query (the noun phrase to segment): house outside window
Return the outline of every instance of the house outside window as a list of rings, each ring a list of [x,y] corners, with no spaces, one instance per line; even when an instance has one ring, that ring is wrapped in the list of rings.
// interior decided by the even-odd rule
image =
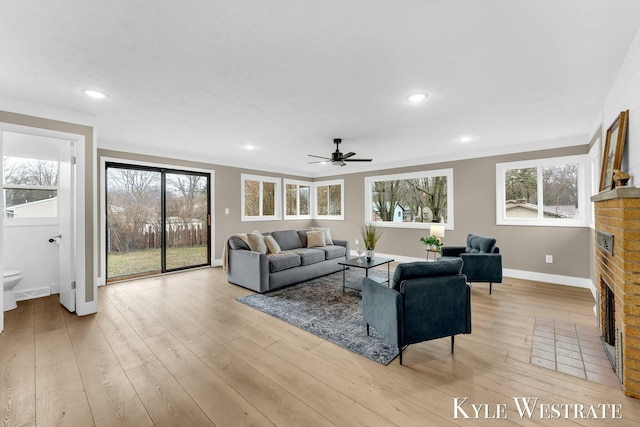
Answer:
[[[544,159],[496,164],[497,206],[496,216],[498,225],[566,226],[588,226],[587,198],[587,182],[588,159],[585,155]]]
[[[365,178],[365,223],[373,223],[385,227],[410,228],[428,228],[433,223],[444,223],[447,229],[453,229],[453,170],[449,168],[438,170],[370,177]]]
[[[308,182],[285,179],[284,182],[285,191],[284,204],[285,220],[290,219],[307,219],[311,218],[311,192],[312,184]]]
[[[323,219],[342,220],[344,219],[344,180],[340,179],[341,180],[323,181],[314,183],[315,193],[315,218]]]
[[[58,218],[58,213],[58,183],[59,161],[45,159],[3,156],[3,177],[4,217],[17,219],[30,218]]]
[[[242,174],[241,179],[242,185],[241,189],[242,195],[241,201],[242,205],[241,207],[242,211],[241,220],[246,221],[281,220],[280,205],[281,207],[281,188],[280,179],[271,177]]]

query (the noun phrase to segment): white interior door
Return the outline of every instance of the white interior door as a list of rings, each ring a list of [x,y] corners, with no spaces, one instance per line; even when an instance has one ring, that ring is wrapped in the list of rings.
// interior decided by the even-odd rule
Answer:
[[[60,227],[60,233],[56,238],[59,244],[59,257],[60,303],[72,313],[76,310],[75,268],[74,265],[74,244],[75,240],[74,229],[74,217],[75,213],[74,204],[75,191],[74,184],[74,163],[73,158],[74,150],[74,143],[69,141],[61,141],[60,146],[58,196],[58,215]]]

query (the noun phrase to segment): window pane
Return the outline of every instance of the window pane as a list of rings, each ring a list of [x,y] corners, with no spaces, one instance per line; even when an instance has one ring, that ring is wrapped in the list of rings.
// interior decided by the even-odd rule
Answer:
[[[341,185],[328,185],[329,197],[329,215],[341,215]]]
[[[262,216],[275,216],[275,184],[270,182],[263,182],[263,205]]]
[[[291,184],[286,184],[286,215],[297,215],[297,185]]]
[[[506,171],[505,176],[505,218],[538,218],[537,183],[537,168],[523,168],[521,169],[511,169]]]
[[[202,265],[206,265],[208,261],[208,180],[206,176],[186,173],[165,173],[165,187],[166,221],[164,227],[166,231],[166,270]]]
[[[328,186],[318,186],[317,189],[317,215],[328,215]]]
[[[310,186],[299,186],[300,198],[300,210],[299,215],[310,215]]]
[[[426,176],[421,178],[380,181],[373,182],[372,186],[371,221],[400,222],[447,222],[447,176],[438,176],[432,177]]]
[[[57,199],[57,190],[21,189],[12,189],[4,189],[5,207],[4,218],[52,218],[58,216]]]
[[[578,164],[569,164],[566,165],[543,167],[543,210],[545,218],[577,218],[578,210]]]
[[[47,160],[28,159],[15,157],[4,157],[4,184],[19,184],[45,186],[58,186],[58,162]]]
[[[260,214],[259,208],[260,206],[259,202],[260,198],[260,182],[258,181],[245,180],[245,216],[259,216]]]

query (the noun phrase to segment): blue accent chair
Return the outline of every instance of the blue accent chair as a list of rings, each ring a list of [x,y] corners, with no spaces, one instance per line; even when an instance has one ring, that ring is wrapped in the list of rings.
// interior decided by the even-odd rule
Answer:
[[[445,260],[460,257],[463,261],[463,266],[462,273],[466,275],[469,282],[489,282],[489,294],[492,294],[492,283],[502,283],[502,255],[496,245],[496,239],[492,238],[479,236],[472,234],[468,234],[466,246],[442,246],[442,256],[438,260]]]
[[[454,351],[454,335],[471,333],[471,310],[470,289],[465,276],[461,273],[463,261],[459,258],[440,262],[414,262],[397,265],[390,288],[367,278],[363,279],[361,308],[366,325],[367,336],[371,325],[387,340],[397,345],[399,350],[399,361],[402,366],[402,352],[408,345],[434,339],[451,336],[451,353]]]

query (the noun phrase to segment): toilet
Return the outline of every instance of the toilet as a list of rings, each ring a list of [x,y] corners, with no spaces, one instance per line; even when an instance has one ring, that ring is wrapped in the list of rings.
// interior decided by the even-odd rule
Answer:
[[[17,306],[13,290],[16,285],[21,281],[22,275],[20,271],[14,270],[7,270],[3,272],[3,278],[4,298],[3,311],[11,310],[17,308]]]

